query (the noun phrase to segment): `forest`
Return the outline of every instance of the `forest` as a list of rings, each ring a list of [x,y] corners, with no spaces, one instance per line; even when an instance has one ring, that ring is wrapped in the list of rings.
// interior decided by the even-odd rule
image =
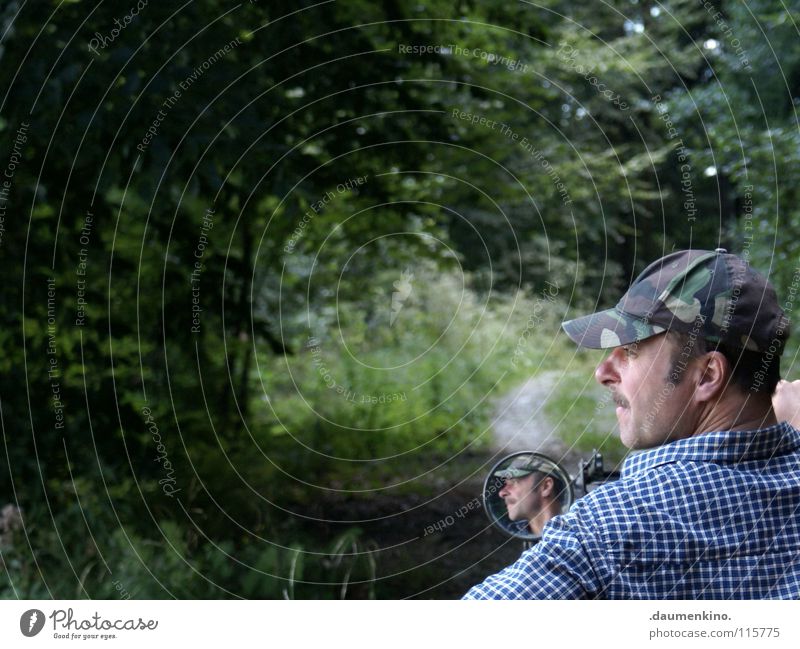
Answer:
[[[0,319],[0,598],[212,599],[221,598],[351,599],[454,598],[519,556],[520,543],[493,530],[479,502],[485,472],[505,453],[537,443],[524,432],[539,424],[568,469],[596,448],[612,463],[623,458],[609,401],[592,377],[602,353],[577,349],[560,330],[561,321],[614,305],[634,277],[653,260],[681,248],[729,249],[769,276],[794,324],[782,365],[785,378],[800,379],[796,317],[800,276],[800,2],[796,0],[590,0],[269,1],[105,2],[4,2],[0,11]],[[509,446],[497,423],[524,386],[536,386]]]

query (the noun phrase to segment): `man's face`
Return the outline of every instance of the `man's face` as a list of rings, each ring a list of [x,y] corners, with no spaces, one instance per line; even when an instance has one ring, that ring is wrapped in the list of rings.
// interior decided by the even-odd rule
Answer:
[[[688,378],[676,384],[671,377],[676,346],[669,336],[662,334],[647,339],[639,343],[615,348],[609,356],[601,362],[595,373],[596,380],[611,390],[617,406],[616,413],[618,419],[622,444],[632,449],[652,448],[692,434],[690,401],[692,393],[692,383]]]
[[[538,484],[540,476],[534,473],[518,478],[506,478],[503,487],[498,494],[505,502],[510,520],[514,521],[521,520],[530,520],[542,509],[542,499]]]

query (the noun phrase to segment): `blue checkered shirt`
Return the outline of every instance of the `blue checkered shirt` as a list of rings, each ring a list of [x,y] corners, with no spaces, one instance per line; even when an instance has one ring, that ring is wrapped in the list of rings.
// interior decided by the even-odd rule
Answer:
[[[800,598],[800,433],[785,422],[762,430],[713,432],[674,442],[627,458],[619,481],[602,486],[577,501],[567,514],[553,518],[544,528],[542,540],[512,565],[472,588],[464,599],[730,599]]]

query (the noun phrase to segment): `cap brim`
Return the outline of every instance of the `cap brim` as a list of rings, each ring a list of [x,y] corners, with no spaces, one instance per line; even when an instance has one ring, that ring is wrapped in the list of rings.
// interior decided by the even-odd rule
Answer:
[[[495,471],[494,476],[505,479],[512,478],[517,478],[526,476],[531,474],[534,470],[514,469],[504,469],[506,470]]]
[[[562,327],[566,334],[579,346],[594,349],[606,349],[634,343],[666,331],[662,326],[650,324],[638,317],[627,314],[616,309],[609,309],[562,323]]]

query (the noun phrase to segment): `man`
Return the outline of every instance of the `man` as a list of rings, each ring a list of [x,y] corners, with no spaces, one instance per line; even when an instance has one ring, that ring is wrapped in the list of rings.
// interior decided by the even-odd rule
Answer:
[[[560,499],[564,486],[556,476],[551,475],[543,465],[530,456],[517,457],[506,469],[495,471],[494,476],[504,479],[504,484],[498,495],[505,503],[510,521],[520,521],[520,532],[533,535],[537,537],[541,536],[545,523],[562,512]]]
[[[668,255],[646,268],[615,308],[564,323],[563,329],[580,346],[613,350],[596,370],[596,379],[611,390],[623,443],[642,452],[626,459],[620,480],[594,490],[574,504],[569,512],[546,523],[541,541],[509,567],[470,590],[466,599],[544,598],[713,599],[798,598],[800,590],[800,432],[775,418],[770,399],[780,376],[779,360],[788,334],[788,322],[769,283],[742,260],[720,249],[712,251],[683,251]]]

